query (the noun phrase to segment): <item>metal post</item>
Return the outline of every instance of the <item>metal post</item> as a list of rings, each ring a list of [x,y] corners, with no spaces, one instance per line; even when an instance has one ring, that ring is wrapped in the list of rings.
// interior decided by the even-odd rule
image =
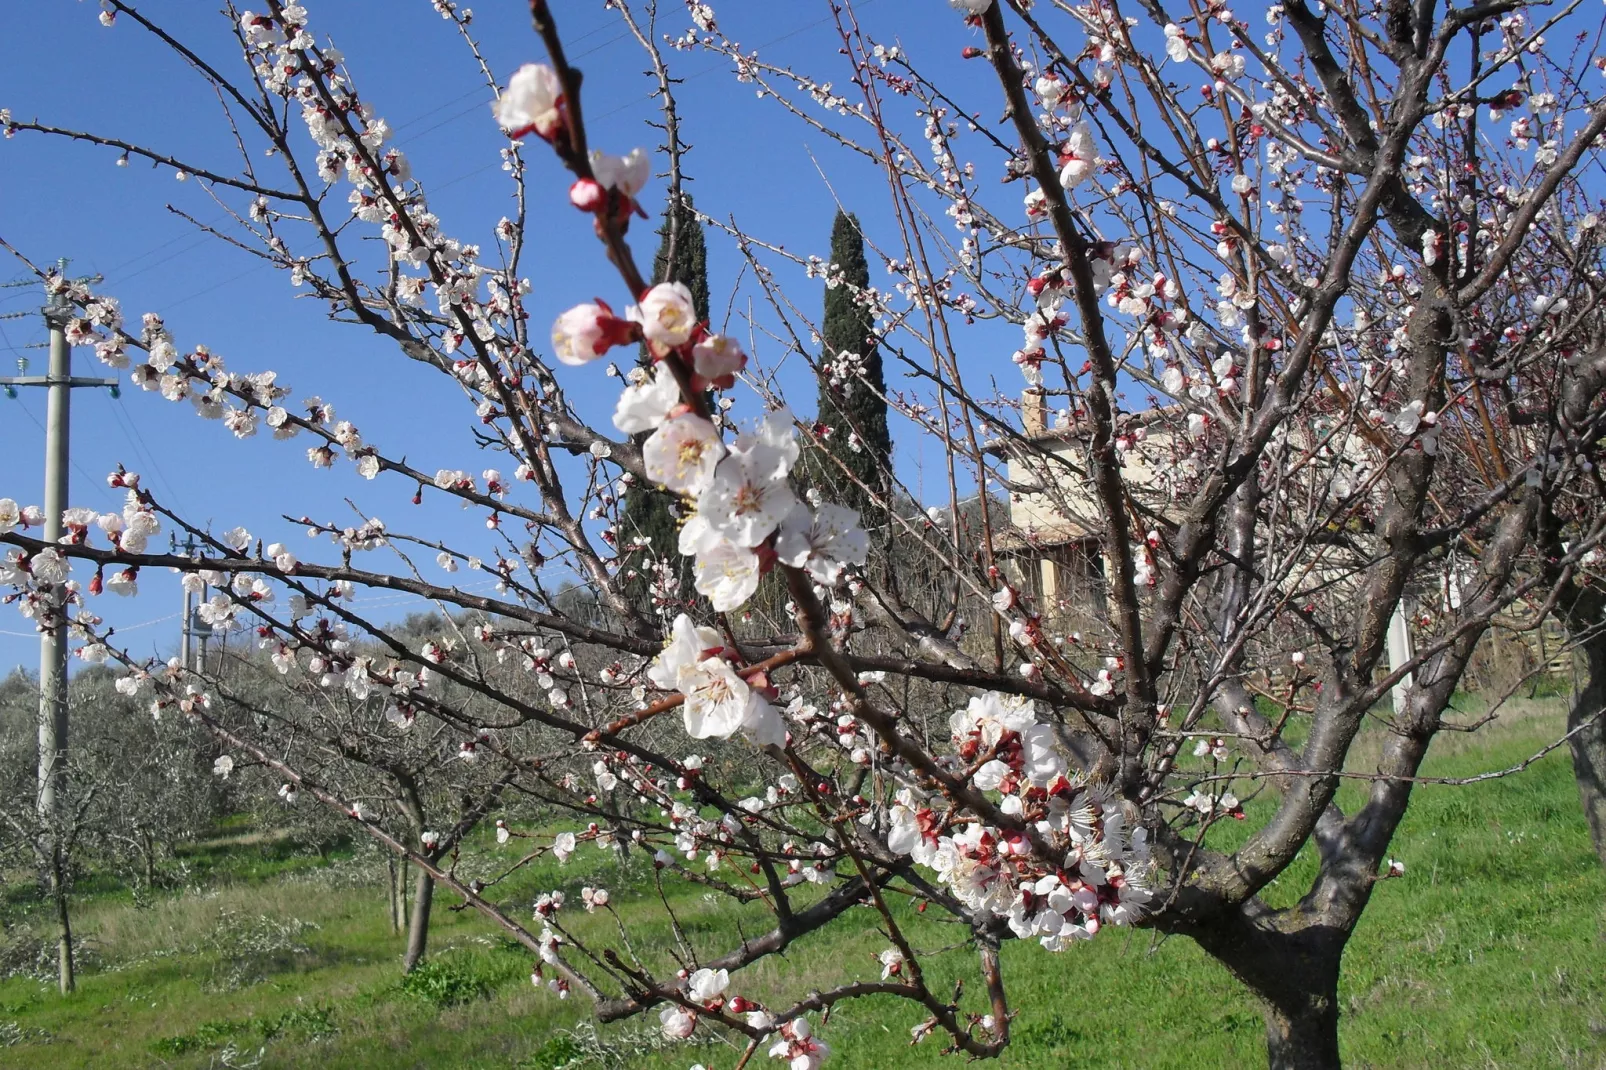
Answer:
[[[203,673],[207,671],[210,628],[203,632],[198,632],[199,642],[199,671]],[[207,587],[203,586],[202,597],[206,598]]]
[[[187,671],[191,670],[193,666],[191,655],[191,624],[193,617],[193,595],[186,587],[183,592],[183,605],[181,651],[181,665]]]
[[[181,639],[180,660],[182,668],[187,671],[191,671],[195,668],[192,656],[192,638],[196,633],[197,618],[195,612],[193,593],[187,587],[183,587],[183,610],[181,618]],[[186,555],[194,557],[196,546],[193,534],[187,538],[182,548]],[[176,556],[180,551],[181,547],[178,542],[176,534],[170,534],[169,539],[170,550]]]

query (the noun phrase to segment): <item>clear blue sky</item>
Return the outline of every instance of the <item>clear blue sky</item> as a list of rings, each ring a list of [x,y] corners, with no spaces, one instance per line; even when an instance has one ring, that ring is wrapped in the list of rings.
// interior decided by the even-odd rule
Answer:
[[[210,222],[222,215],[200,184],[140,163],[116,168],[114,151],[24,133],[0,145],[0,234],[39,262],[69,256],[73,273],[100,273],[131,322],[148,310],[162,313],[181,350],[204,343],[237,370],[276,369],[298,398],[318,393],[386,452],[403,452],[420,469],[510,467],[472,448],[472,410],[439,374],[419,369],[361,329],[327,322],[325,309],[294,292],[285,276],[189,226],[167,204]],[[311,543],[280,513],[353,523],[346,496],[397,530],[459,535],[470,553],[482,516],[413,509],[408,488],[393,481],[364,482],[345,465],[315,473],[303,458],[304,442],[236,441],[222,426],[133,388],[118,402],[99,391],[74,391],[72,502],[109,510],[119,504],[103,475],[121,461],[190,518],[284,540],[306,559],[329,559],[328,543]],[[312,29],[342,49],[364,96],[388,119],[450,234],[490,246],[496,220],[513,212],[486,90],[466,51],[427,0],[309,0]],[[238,157],[206,84],[127,18],[105,30],[91,2],[39,0],[8,5],[0,99],[17,117],[117,136],[232,173]],[[666,53],[678,75],[691,188],[701,209],[727,216],[788,249],[825,256],[836,197],[860,215],[872,236],[895,248],[885,179],[733,78],[724,62],[703,53]],[[586,71],[586,109],[593,144],[618,152],[658,143],[644,55],[599,0],[553,0],[571,55]],[[592,297],[623,298],[582,216],[562,202],[567,182],[547,153],[532,145],[532,200],[548,213],[537,226],[549,251],[526,261],[537,336],[562,308]],[[809,0],[729,0],[716,6],[724,32],[772,62],[800,65],[853,93],[826,4]],[[969,80],[982,73],[957,55],[974,34],[939,0],[860,0],[861,21],[877,40],[900,44],[924,65]],[[0,494],[29,504],[41,500],[44,396],[32,389],[16,401],[0,400]],[[176,646],[180,594],[172,576],[144,575],[137,598],[95,600],[135,651],[167,653]],[[498,77],[544,56],[519,3],[487,0],[477,6],[475,30]],[[241,62],[213,5],[188,0],[150,0],[141,9],[231,75]],[[31,317],[0,321],[0,358],[9,373],[20,355],[43,371],[42,323]],[[730,242],[710,231],[711,292],[716,323],[731,301],[740,261]],[[38,661],[27,623],[8,609],[0,615],[0,669]],[[592,388],[603,425],[617,386],[595,367],[566,372],[572,395]],[[823,289],[799,274],[783,277],[800,307],[816,317]],[[1020,385],[1007,361],[1015,330],[985,332],[1004,359],[999,383],[1011,391]],[[0,290],[0,313],[39,306],[38,290]],[[900,472],[919,486],[912,434],[899,445]],[[360,603],[380,618],[408,607],[376,594]],[[678,3],[663,0],[668,33],[689,25]],[[654,236],[640,223],[633,236],[638,258],[650,259]],[[976,106],[996,119],[999,98],[977,82]],[[108,374],[86,349],[74,357],[78,374]],[[813,384],[795,379],[800,413],[813,407]],[[643,198],[656,215],[664,184],[655,180]],[[739,312],[757,295],[745,284],[734,297]],[[933,500],[944,500],[937,471],[927,478]],[[465,588],[483,578],[458,573]]]

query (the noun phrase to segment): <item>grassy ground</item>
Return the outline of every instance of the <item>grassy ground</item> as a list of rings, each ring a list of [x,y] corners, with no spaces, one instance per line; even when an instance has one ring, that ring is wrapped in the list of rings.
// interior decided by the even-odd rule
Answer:
[[[0,982],[0,1067],[517,1067],[530,1068],[730,1066],[735,1054],[715,1037],[668,1049],[645,1021],[593,1030],[579,1000],[560,1002],[529,984],[529,958],[471,914],[437,907],[430,966],[405,984],[398,977],[400,938],[390,932],[383,889],[360,860],[335,858],[329,865],[287,853],[286,846],[237,834],[189,858],[200,887],[138,907],[124,891],[103,887],[79,904],[77,918],[92,965],[69,1000],[27,977]],[[1347,1064],[1357,1067],[1606,1067],[1606,879],[1590,851],[1564,752],[1552,755],[1519,776],[1468,787],[1423,787],[1394,846],[1408,877],[1381,884],[1345,958],[1342,1039]],[[1150,933],[1108,931],[1091,945],[1053,956],[1032,944],[1005,947],[1006,975],[1019,1016],[1004,1067],[1245,1067],[1262,1060],[1261,1023],[1253,1005],[1225,972],[1183,939],[1154,944]],[[875,973],[873,956],[886,942],[859,917],[752,968],[733,986],[748,994],[798,993]],[[671,946],[644,873],[620,872],[609,857],[587,850],[562,869],[536,866],[500,889],[520,917],[539,888],[609,885],[643,957]],[[909,1048],[908,1030],[920,1017],[904,1004],[868,1000],[845,1005],[820,1032],[839,1052],[829,1065],[893,1070],[933,1065],[936,1047]],[[1558,717],[1538,713],[1493,726],[1474,740],[1451,735],[1430,764],[1431,773],[1459,775],[1516,762],[1556,735]],[[738,920],[752,933],[762,923],[683,884],[666,886],[688,936],[701,951],[724,949]],[[952,929],[914,920],[917,945],[936,949],[954,940]],[[933,957],[934,971],[968,972],[969,956],[959,952]],[[1292,898],[1306,873],[1304,859],[1270,894]]]

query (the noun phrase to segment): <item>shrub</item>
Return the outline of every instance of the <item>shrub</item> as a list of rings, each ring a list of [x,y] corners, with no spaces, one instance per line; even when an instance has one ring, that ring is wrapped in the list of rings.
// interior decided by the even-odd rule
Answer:
[[[466,962],[434,959],[424,962],[401,980],[400,987],[404,993],[420,998],[441,1008],[447,1007],[486,997],[492,988],[492,982]]]

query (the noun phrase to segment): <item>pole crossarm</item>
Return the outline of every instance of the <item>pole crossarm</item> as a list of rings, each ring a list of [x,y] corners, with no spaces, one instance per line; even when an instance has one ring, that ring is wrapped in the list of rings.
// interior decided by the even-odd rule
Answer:
[[[0,376],[0,386],[26,387],[39,386],[65,385],[71,387],[113,387],[121,385],[118,378],[104,378],[73,376],[61,379],[46,375],[44,376]]]

